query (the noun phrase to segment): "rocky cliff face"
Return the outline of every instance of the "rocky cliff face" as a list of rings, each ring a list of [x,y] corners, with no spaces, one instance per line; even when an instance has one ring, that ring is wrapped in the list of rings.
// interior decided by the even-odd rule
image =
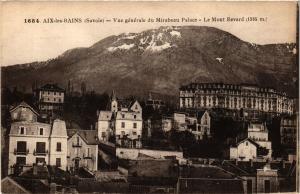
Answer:
[[[285,91],[291,95],[298,95],[298,69],[296,44],[292,43],[286,44],[256,45],[243,41],[231,34],[215,28],[200,26],[186,26],[182,27],[163,27],[138,33],[130,33],[107,37],[88,48],[77,48],[69,50],[56,58],[43,62],[36,62],[28,64],[16,65],[2,68],[2,80],[3,86],[12,87],[16,86],[31,89],[31,85],[36,81],[40,84],[53,81],[65,88],[70,79],[75,89],[80,90],[81,83],[85,82],[88,90],[94,90],[99,93],[115,89],[119,95],[146,95],[149,91],[177,96],[180,85],[194,82],[249,83],[272,87]]]

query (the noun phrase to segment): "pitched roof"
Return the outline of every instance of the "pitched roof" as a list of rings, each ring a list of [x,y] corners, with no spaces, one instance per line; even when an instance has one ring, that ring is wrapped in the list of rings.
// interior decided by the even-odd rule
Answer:
[[[39,89],[39,90],[54,91],[64,92],[65,90],[57,86],[57,84],[46,84],[40,88]]]
[[[11,177],[7,177],[9,176],[5,177],[5,178],[1,180],[1,192],[4,193],[8,193],[13,192],[9,189],[10,188],[5,186],[5,182],[7,182],[7,181],[19,188],[19,189],[23,191],[23,193],[31,193],[31,192],[27,190],[21,185],[17,182]]]
[[[55,119],[52,126],[51,136],[67,137],[67,133],[65,121],[59,119]]]
[[[248,141],[257,147],[260,147],[260,145],[251,139],[249,138],[245,138],[243,139],[236,144],[238,145],[244,142],[244,141]]]
[[[43,183],[38,179],[31,179],[18,177],[14,177],[14,180],[20,185],[24,188],[32,193],[49,193],[50,189],[50,188]]]
[[[98,120],[105,121],[110,121],[112,118],[112,112],[110,111],[100,111],[99,115]]]
[[[31,111],[37,115],[39,115],[39,114],[34,108],[29,105],[24,101],[21,102],[21,103],[14,107],[10,109],[10,113],[11,112],[18,108],[19,107],[29,108]]]
[[[77,133],[86,143],[92,145],[96,145],[100,143],[98,137],[98,135],[97,130],[78,130]]]

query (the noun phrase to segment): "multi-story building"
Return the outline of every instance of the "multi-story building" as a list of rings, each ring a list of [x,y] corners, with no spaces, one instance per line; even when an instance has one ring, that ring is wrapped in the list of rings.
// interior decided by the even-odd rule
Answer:
[[[143,120],[142,119],[142,108],[138,101],[117,100],[114,90],[111,98],[110,111],[100,111],[98,117],[97,127],[99,139],[104,141],[108,141],[111,136],[115,135],[116,145],[124,147],[141,147],[142,127]]]
[[[197,117],[197,124],[195,129],[191,131],[195,136],[196,139],[198,140],[202,140],[204,137],[209,138],[211,137],[211,118],[208,111],[200,111],[202,112],[198,112]]]
[[[68,145],[68,154],[67,152],[68,157],[67,162],[68,160],[68,167],[73,170],[77,171],[80,167],[84,167],[91,171],[97,171],[98,169],[98,146],[100,142],[99,142],[97,130],[75,130],[74,133],[70,133],[68,129],[69,134]]]
[[[113,131],[114,127],[113,124],[114,124],[113,120],[113,116],[114,116],[112,111],[100,111],[98,117],[98,121],[96,125],[97,126],[98,134],[99,139],[103,141],[108,141],[111,136],[113,135]]]
[[[63,106],[65,98],[65,90],[59,87],[55,84],[47,84],[42,87],[38,89],[37,90],[38,103],[39,109],[41,112],[45,112],[60,111],[63,109]]]
[[[153,107],[151,108],[155,110],[165,107],[165,104],[162,100],[153,98],[151,93],[149,93],[149,96],[146,102],[146,107]]]
[[[280,127],[280,133],[281,141],[281,145],[291,148],[296,148],[297,138],[297,116],[295,115],[291,116],[285,116],[281,118]]]
[[[131,112],[123,111],[118,111],[116,116],[115,123],[115,129],[116,143],[121,146],[130,147],[141,147],[142,128],[142,124],[143,120],[142,121],[142,116],[139,112],[129,111]]]
[[[277,91],[271,88],[263,88],[252,85],[238,85],[218,83],[193,83],[180,87],[180,108],[193,108],[200,109],[221,108],[225,109],[238,110],[245,109],[262,112],[273,113],[278,114],[283,113],[292,114],[294,111],[294,100],[288,97],[286,93]]]
[[[263,157],[266,158],[271,158],[272,154],[272,144],[268,137],[268,130],[266,126],[266,123],[250,123],[246,132],[242,132],[239,136],[240,139],[249,138],[263,148],[265,148],[266,149],[268,153]]]
[[[210,130],[211,126],[211,118],[208,111],[198,111],[192,115],[190,115],[187,113],[174,113],[173,116],[173,125],[174,129],[181,131],[185,131],[185,130],[189,131],[194,135],[197,140],[201,140],[205,137],[210,138],[211,136]]]
[[[10,131],[9,138],[9,162],[8,167],[10,170],[9,174],[13,173],[15,167],[18,166],[18,167],[31,166],[34,164],[45,163],[50,165],[57,166],[65,170],[67,165],[67,134],[65,122],[61,120],[57,119],[51,124],[42,123],[36,121],[36,111],[27,104],[23,102],[11,110],[13,120]]]

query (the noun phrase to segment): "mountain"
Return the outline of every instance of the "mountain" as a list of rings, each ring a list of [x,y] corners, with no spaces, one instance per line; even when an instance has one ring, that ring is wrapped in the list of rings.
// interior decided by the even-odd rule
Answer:
[[[74,85],[74,89],[80,91],[81,82],[85,82],[88,90],[94,90],[99,93],[115,89],[119,95],[138,95],[142,96],[152,92],[174,96],[178,95],[180,85],[192,82],[248,83],[271,87],[284,91],[293,96],[298,95],[298,78],[297,51],[295,43],[260,45],[246,42],[227,32],[212,27],[200,26],[182,26],[180,27],[162,27],[137,33],[124,33],[117,36],[111,36],[104,39],[87,48],[77,48],[69,50],[54,59],[48,61],[2,67],[2,84],[6,87],[12,87],[16,86],[30,90],[32,85],[36,80],[39,85],[49,82],[54,82],[66,88],[69,79]]]

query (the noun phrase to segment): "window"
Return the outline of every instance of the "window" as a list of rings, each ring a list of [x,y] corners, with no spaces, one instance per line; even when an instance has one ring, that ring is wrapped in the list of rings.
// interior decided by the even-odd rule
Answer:
[[[121,125],[122,128],[125,128],[125,122],[122,122]]]
[[[61,99],[59,97],[58,101],[61,102]]]
[[[133,123],[133,128],[137,128],[137,123]]]
[[[137,135],[137,132],[135,131],[133,131],[133,135]]]
[[[26,153],[26,147],[27,149],[26,142],[24,141],[18,141],[17,144],[17,152],[20,153]]]
[[[61,142],[57,142],[56,150],[57,152],[61,152]]]
[[[61,158],[56,158],[56,165],[57,167],[61,167]]]
[[[86,148],[86,156],[90,156],[90,148]]]
[[[45,151],[46,146],[45,142],[37,142],[36,145],[36,153],[46,153],[46,149]]]
[[[126,115],[122,114],[122,118],[126,117],[124,116]]]
[[[54,92],[54,95],[56,95],[56,92]]]
[[[40,128],[39,131],[39,135],[43,135],[43,128]]]
[[[246,142],[246,146],[248,146],[248,142]]]
[[[21,126],[19,129],[19,133],[22,134],[26,134],[25,129],[25,127]]]
[[[16,160],[16,164],[21,165],[25,165],[26,163],[26,157],[17,157]]]
[[[56,101],[56,98],[54,98],[54,101]]]
[[[136,115],[134,115],[134,119],[136,119]]]
[[[45,163],[45,158],[41,158],[37,157],[36,160],[36,164],[41,164]]]
[[[270,180],[265,180],[264,183],[265,189],[265,193],[270,193]]]

